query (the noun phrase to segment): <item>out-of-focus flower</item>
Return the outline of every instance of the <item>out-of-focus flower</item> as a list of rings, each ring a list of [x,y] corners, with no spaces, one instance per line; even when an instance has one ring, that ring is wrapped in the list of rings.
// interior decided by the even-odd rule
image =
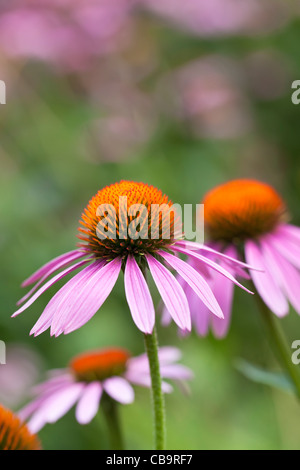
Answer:
[[[18,303],[26,303],[13,314],[14,317],[27,309],[37,298],[58,281],[80,267],[86,266],[63,286],[52,298],[37,322],[31,330],[31,334],[38,335],[50,328],[50,334],[56,336],[69,333],[81,327],[91,319],[110,294],[123,268],[126,297],[134,323],[144,334],[152,334],[155,322],[155,311],[150,291],[144,275],[148,268],[171,316],[181,330],[191,330],[191,321],[189,304],[181,286],[174,276],[165,265],[174,269],[190,286],[215,315],[222,318],[223,313],[204,277],[175,254],[181,253],[193,257],[197,245],[190,241],[188,247],[183,239],[181,217],[167,196],[155,187],[146,184],[127,181],[122,181],[106,187],[99,191],[90,201],[82,216],[80,232],[80,237],[83,241],[79,249],[64,254],[52,260],[37,271],[24,282],[23,287],[36,282],[35,286]],[[201,260],[204,268],[208,265],[247,291],[231,274],[219,265],[202,255]],[[238,266],[248,266],[239,261],[231,259],[230,262]],[[40,287],[43,282],[52,274],[56,275]],[[212,252],[208,247],[203,246],[203,251]],[[58,269],[64,270],[57,274]]]
[[[189,63],[167,75],[161,82],[158,94],[168,98],[161,103],[167,103],[168,107],[165,112],[187,124],[194,135],[201,137],[224,139],[242,136],[252,129],[252,122],[251,109],[241,86],[239,70],[235,62],[222,56],[212,55]]]
[[[48,380],[36,386],[34,390],[36,397],[17,414],[24,420],[29,419],[28,426],[32,432],[37,432],[47,423],[55,422],[68,412],[76,403],[76,419],[81,424],[87,424],[94,418],[103,399],[107,395],[112,399],[122,404],[131,404],[134,399],[134,392],[132,384],[151,388],[151,381],[148,360],[146,353],[136,357],[131,357],[127,351],[119,348],[109,348],[81,354],[72,359],[67,369],[56,370],[49,372],[50,376]],[[177,362],[181,355],[180,351],[176,348],[170,347],[161,347],[158,353],[162,378],[174,380],[179,382],[189,380],[193,377],[191,370]],[[170,384],[163,381],[162,388],[165,393],[169,393],[173,390]]]
[[[140,148],[150,139],[155,127],[156,117],[156,113],[150,96],[142,92],[137,88],[124,81],[116,80],[102,81],[94,97],[94,100],[102,111],[101,116],[90,124],[85,133],[84,145],[88,148],[86,154],[94,161],[118,161],[130,158],[132,156],[136,155]]]
[[[1,365],[0,366],[0,402],[9,408],[14,409],[27,398],[28,390],[37,381],[41,368],[41,359],[39,355],[29,348],[22,345],[11,344],[6,346],[6,363]]]
[[[0,8],[0,47],[5,54],[14,58],[30,58],[42,60],[58,65],[64,69],[76,70],[85,68],[91,59],[124,46],[129,33],[127,29],[130,11],[136,0],[81,0],[58,2],[41,2],[37,0],[25,1],[18,0],[5,5]]]
[[[26,424],[22,423],[19,417],[9,410],[0,405],[0,450],[40,450],[41,446],[37,436],[31,433],[28,428]]]
[[[141,0],[141,4],[146,8],[170,22],[172,24],[193,34],[204,36],[213,36],[233,34],[250,34],[263,33],[284,25],[290,17],[291,3],[280,1],[275,1],[271,3],[267,0],[250,0],[246,1],[234,0],[190,0],[187,2],[180,0]]]
[[[272,312],[280,318],[289,313],[289,302],[300,315],[300,296],[299,292],[300,278],[300,228],[288,223],[287,209],[282,199],[270,185],[254,180],[241,179],[228,182],[213,189],[207,193],[203,200],[207,233],[210,241],[210,246],[234,257],[245,257],[246,261],[261,269],[257,271],[251,271],[250,278],[253,282],[259,295]],[[199,334],[205,335],[211,325],[216,336],[224,336],[227,332],[230,320],[233,291],[231,284],[221,279],[219,275],[212,273],[206,278],[223,310],[225,320],[222,324],[211,317],[207,309],[200,304],[195,297],[188,293],[191,306],[193,320]],[[238,276],[237,269],[233,268],[233,275]],[[183,288],[188,289],[187,285]]]

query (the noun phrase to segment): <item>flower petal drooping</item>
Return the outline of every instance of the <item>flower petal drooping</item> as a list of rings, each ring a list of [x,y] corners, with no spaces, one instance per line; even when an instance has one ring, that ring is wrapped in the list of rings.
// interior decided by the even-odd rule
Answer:
[[[249,240],[245,244],[245,255],[248,262],[261,267],[266,271],[264,272],[252,272],[252,278],[257,290],[264,301],[275,314],[281,317],[288,313],[288,304],[286,299],[276,284],[273,277],[270,275],[261,252],[255,243]]]
[[[134,321],[138,328],[144,333],[151,334],[155,323],[155,312],[151,295],[145,279],[138,265],[133,256],[129,256],[126,263],[125,272],[125,289],[127,301]]]
[[[94,381],[96,382],[92,382],[86,386],[80,398],[76,407],[76,417],[77,421],[81,424],[86,424],[90,422],[96,415],[98,410],[103,389],[101,383]]]
[[[165,304],[173,319],[182,330],[191,330],[191,321],[188,303],[186,297],[182,288],[174,276],[158,261],[153,257],[147,254],[146,256],[150,270],[156,285]]]
[[[172,254],[168,253],[158,252],[177,272],[189,285],[194,291],[205,305],[209,308],[210,311],[220,318],[224,318],[222,311],[216,299],[209,286],[203,277],[194,269],[187,263],[178,258]]]

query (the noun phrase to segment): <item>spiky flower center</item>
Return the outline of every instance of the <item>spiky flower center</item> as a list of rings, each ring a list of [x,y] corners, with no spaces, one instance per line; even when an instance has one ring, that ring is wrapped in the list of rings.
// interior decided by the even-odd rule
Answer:
[[[128,181],[122,181],[106,187],[101,190],[91,199],[82,216],[79,238],[88,244],[83,245],[98,258],[111,259],[118,256],[125,257],[129,254],[138,255],[154,252],[173,243],[175,236],[175,223],[176,215],[171,202],[166,195],[156,188],[147,184]]]
[[[101,380],[124,373],[126,369],[126,364],[130,356],[127,351],[119,348],[111,348],[109,349],[101,350],[82,354],[75,357],[70,363],[70,368],[77,380],[82,381],[89,382],[97,380]]]
[[[243,179],[229,182],[219,186],[207,193],[203,200],[204,210],[205,226],[210,238],[216,240],[223,240],[229,242],[236,240],[243,240],[249,238],[255,238],[261,235],[272,231],[284,216],[286,209],[284,202],[273,188],[267,184],[252,180]]]
[[[20,419],[13,413],[9,410],[0,405],[0,450],[40,450],[41,448],[40,442],[35,434],[31,434],[26,424],[22,423]]]

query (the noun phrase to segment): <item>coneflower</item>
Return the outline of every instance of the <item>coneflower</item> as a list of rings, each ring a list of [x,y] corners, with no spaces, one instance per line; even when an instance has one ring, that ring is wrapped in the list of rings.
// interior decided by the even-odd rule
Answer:
[[[111,347],[82,353],[73,358],[65,369],[57,369],[48,372],[49,379],[33,388],[35,398],[17,414],[24,420],[28,420],[28,427],[31,431],[36,433],[48,423],[54,423],[64,415],[76,404],[76,409],[75,413],[77,421],[81,424],[88,424],[94,417],[100,407],[108,420],[108,424],[113,427],[111,434],[111,439],[114,447],[123,447],[121,431],[116,408],[117,404],[131,404],[134,400],[134,385],[151,388],[151,379],[147,355],[143,354],[133,358],[128,351],[122,348]],[[172,347],[163,347],[158,350],[161,378],[174,380],[180,383],[189,380],[193,377],[192,371],[186,367],[177,363],[181,356],[180,349]],[[164,393],[172,392],[172,386],[163,379],[162,387]]]
[[[143,183],[121,181],[99,191],[90,201],[82,216],[80,232],[81,243],[78,250],[72,251],[59,256],[48,263],[23,282],[23,287],[36,283],[29,293],[18,302],[26,302],[12,316],[16,316],[28,308],[36,299],[55,283],[80,267],[86,266],[63,286],[53,297],[32,329],[30,334],[39,335],[50,327],[51,335],[67,334],[83,326],[99,309],[111,292],[123,268],[126,297],[134,322],[143,333],[151,334],[155,323],[155,312],[151,296],[144,274],[146,270],[150,271],[164,303],[174,321],[183,330],[191,330],[191,321],[189,305],[180,283],[165,265],[174,269],[189,285],[203,303],[218,317],[223,318],[223,313],[204,277],[187,263],[175,256],[180,251],[189,256],[194,256],[192,250],[198,246],[191,241],[188,250],[184,240],[179,238],[176,229],[176,216],[172,207],[172,202],[159,190]],[[223,276],[246,290],[229,272],[217,263],[204,256],[197,255],[204,268],[208,266]],[[229,259],[234,266],[245,265],[237,260]],[[62,271],[40,286],[51,275],[55,274],[60,268]],[[203,246],[204,253],[213,251]],[[223,254],[215,253],[217,257],[226,258]],[[140,213],[137,220],[136,212]]]
[[[182,236],[181,220],[168,197],[155,187],[142,183],[122,181],[101,189],[89,202],[82,215],[80,233],[81,242],[78,249],[64,254],[49,262],[24,281],[23,286],[36,283],[27,295],[21,299],[19,303],[25,303],[12,316],[16,316],[28,308],[37,298],[58,281],[79,268],[84,268],[69,280],[51,299],[31,331],[36,337],[50,327],[50,334],[56,336],[69,333],[79,328],[89,321],[98,310],[110,294],[122,270],[124,274],[124,282],[126,297],[134,323],[144,334],[145,344],[149,360],[152,385],[154,413],[156,424],[156,449],[164,448],[164,417],[156,334],[154,327],[155,323],[155,310],[145,274],[150,272],[170,316],[182,331],[191,331],[191,316],[187,298],[180,283],[171,272],[170,267],[187,283],[207,308],[219,318],[223,318],[223,313],[215,297],[204,276],[179,257],[179,252],[193,257],[197,245],[189,242],[188,248]],[[197,255],[204,270],[209,266],[225,278],[246,290],[229,271],[205,256],[206,253],[213,253],[228,262],[230,266],[248,267],[245,263],[217,253],[210,248],[202,246],[205,255]]]
[[[40,450],[41,446],[38,437],[29,430],[26,424],[22,422],[20,418],[11,411],[7,409],[0,405],[0,450]]]
[[[231,257],[238,258],[254,266],[259,269],[249,271],[249,275],[239,270],[237,266],[226,266],[233,276],[248,277],[258,300],[261,309],[277,345],[284,365],[291,376],[300,394],[300,377],[290,358],[290,350],[283,342],[283,338],[273,314],[281,318],[289,313],[289,302],[300,315],[300,228],[289,223],[289,214],[285,203],[272,186],[256,180],[240,179],[227,182],[210,190],[203,199],[205,217],[204,218],[208,246]],[[234,285],[216,272],[208,268],[206,275],[206,279],[221,307],[224,314],[224,320],[213,318],[210,311],[194,295],[188,284],[184,283],[183,287],[190,304],[192,320],[199,335],[205,336],[211,327],[216,337],[224,337],[228,331],[231,316]],[[198,261],[203,253],[199,245],[199,251],[193,257],[192,266],[202,272]],[[224,266],[225,259],[217,258],[215,254],[210,254],[211,259]],[[169,318],[165,311],[164,317],[165,323]]]

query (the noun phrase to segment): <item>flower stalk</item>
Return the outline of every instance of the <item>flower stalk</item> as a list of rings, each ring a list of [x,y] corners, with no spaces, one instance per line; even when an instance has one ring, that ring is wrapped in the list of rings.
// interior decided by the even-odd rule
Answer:
[[[295,393],[298,399],[300,399],[300,374],[299,369],[297,365],[293,364],[291,357],[291,352],[286,340],[284,333],[277,320],[274,314],[268,307],[261,298],[253,285],[253,290],[256,295],[255,295],[262,317],[267,328],[275,350],[275,352],[283,368],[288,375],[293,384],[295,389]]]
[[[124,443],[121,429],[120,418],[119,414],[118,403],[106,394],[102,398],[102,407],[104,414],[108,430],[110,443],[110,450],[124,450]]]
[[[162,384],[160,372],[160,368],[158,354],[158,344],[156,330],[154,327],[152,334],[144,334],[145,347],[148,358],[151,378],[151,391],[153,412],[154,430],[154,436],[155,450],[165,450],[166,441],[165,407],[164,398],[162,390]]]

